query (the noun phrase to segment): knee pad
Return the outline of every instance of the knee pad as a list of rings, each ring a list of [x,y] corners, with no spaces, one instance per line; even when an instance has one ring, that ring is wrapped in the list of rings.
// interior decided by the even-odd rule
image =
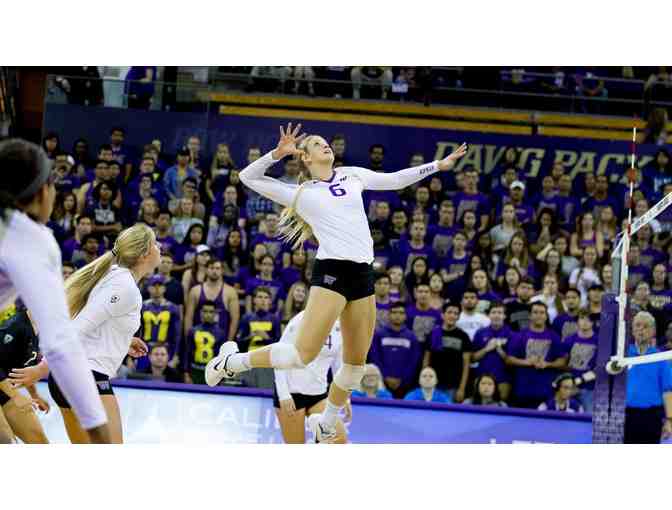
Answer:
[[[365,365],[352,365],[344,363],[334,376],[333,382],[341,389],[351,391],[359,388],[363,377],[365,373]]]
[[[294,344],[276,342],[276,343],[272,344],[270,351],[270,357],[273,368],[286,369],[301,369],[306,367],[302,360]]]

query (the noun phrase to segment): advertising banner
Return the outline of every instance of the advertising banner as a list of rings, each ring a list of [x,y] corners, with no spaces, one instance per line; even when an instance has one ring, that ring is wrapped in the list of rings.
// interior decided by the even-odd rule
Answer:
[[[194,391],[198,388],[181,385],[160,385],[144,382],[119,382],[113,386],[121,409],[125,443],[161,443],[184,444],[227,443],[282,443],[282,437],[269,392],[258,390],[243,390],[216,388],[203,393]],[[466,406],[409,402],[369,401],[365,399],[353,399],[353,422],[348,428],[351,443],[591,443],[591,424],[589,416],[519,410],[474,408]],[[38,383],[38,391],[49,400],[52,408],[47,415],[40,415],[46,433],[51,442],[64,443],[68,441],[59,411],[49,394],[46,383]],[[181,387],[190,391],[178,391]]]

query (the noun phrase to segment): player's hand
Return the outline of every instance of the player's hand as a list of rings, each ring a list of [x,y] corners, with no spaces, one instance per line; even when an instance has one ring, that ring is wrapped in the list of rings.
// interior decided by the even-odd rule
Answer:
[[[48,413],[50,409],[49,403],[42,397],[39,394],[32,398],[32,404],[34,408],[34,409],[39,410],[45,413]]]
[[[461,403],[464,401],[465,397],[465,392],[464,388],[457,388],[459,389],[455,392],[455,396],[454,401],[457,403]]]
[[[344,407],[344,412],[345,414],[344,419],[344,423],[351,423],[352,421],[352,416],[353,414],[352,409],[352,405],[350,399],[348,399],[345,404]]]
[[[294,399],[290,397],[289,399],[284,400],[280,400],[280,407],[283,412],[289,416],[293,416],[295,414],[296,410]]]
[[[184,383],[189,384],[193,384],[193,380],[190,373],[185,373],[183,377]]]
[[[299,155],[303,152],[296,146],[306,137],[306,133],[299,135],[301,128],[301,124],[297,125],[293,130],[291,121],[287,126],[286,130],[280,125],[280,139],[276,148],[273,152],[273,158],[277,160],[290,155]]]
[[[438,166],[439,170],[444,171],[450,170],[454,168],[457,161],[466,154],[467,150],[467,145],[468,144],[464,143],[448,156],[438,162]]]
[[[495,338],[492,339],[491,338],[486,346],[486,347],[488,351],[492,351],[496,349],[499,345],[497,339],[493,339]]]
[[[134,358],[138,358],[143,356],[148,353],[148,348],[144,341],[137,337],[133,337],[129,348],[128,355]]]
[[[17,388],[31,386],[42,378],[47,376],[49,372],[47,365],[41,363],[37,365],[23,368],[12,369],[9,375],[9,377],[13,385]]]
[[[668,439],[672,437],[672,420],[666,419],[663,426],[662,435],[662,439]]]

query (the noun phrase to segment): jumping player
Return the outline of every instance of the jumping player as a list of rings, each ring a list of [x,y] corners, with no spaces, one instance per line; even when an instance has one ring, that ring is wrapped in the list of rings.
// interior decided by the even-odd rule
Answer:
[[[338,319],[317,357],[304,368],[288,370],[275,369],[275,384],[273,400],[285,443],[292,444],[305,444],[305,419],[311,415],[324,411],[326,404],[328,386],[327,381],[327,376],[330,366],[333,374],[337,373],[341,365],[342,355],[342,340],[340,324]],[[301,311],[287,325],[280,339],[281,343],[295,344],[302,320],[305,312]],[[334,442],[342,444],[347,442],[345,427],[340,420],[336,422],[337,436]],[[350,422],[352,414],[351,406],[348,400],[346,407],[346,420]]]
[[[68,313],[61,272],[61,254],[52,234],[45,226],[51,215],[56,193],[54,185],[55,175],[45,152],[34,144],[17,139],[0,142],[0,236],[0,309],[5,309],[19,294],[31,314],[41,334],[41,352],[51,366],[53,376],[60,384],[83,428],[93,443],[110,443],[110,433],[104,408],[96,391],[94,381],[87,364],[86,355]]]
[[[247,353],[239,353],[234,341],[223,344],[218,355],[206,367],[206,382],[213,386],[223,378],[254,368],[303,368],[317,357],[336,320],[340,317],[343,340],[343,365],[334,376],[324,413],[309,416],[309,425],[320,442],[332,442],[336,437],[336,424],[339,412],[347,402],[351,390],[359,387],[375,326],[376,310],[374,293],[373,244],[362,199],[363,190],[399,190],[441,170],[450,170],[466,152],[465,144],[443,160],[387,174],[354,167],[333,168],[334,156],[332,149],[321,136],[300,134],[300,125],[293,129],[290,122],[286,130],[280,127],[280,138],[276,149],[255,161],[240,173],[241,181],[256,192],[286,207],[281,216],[280,233],[297,248],[314,234],[319,243],[311,281],[311,292],[295,345],[281,342]],[[303,167],[300,185],[287,184],[264,175],[267,169],[282,158],[297,155]]]

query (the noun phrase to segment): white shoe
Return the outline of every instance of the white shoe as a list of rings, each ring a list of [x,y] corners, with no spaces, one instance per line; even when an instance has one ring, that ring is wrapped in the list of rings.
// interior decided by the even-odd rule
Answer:
[[[320,423],[321,414],[313,414],[308,417],[308,425],[309,429],[313,435],[313,442],[327,444],[333,443],[337,437],[337,431],[335,427],[330,429]]]
[[[229,356],[238,352],[239,351],[237,343],[232,341],[225,342],[220,348],[218,355],[208,362],[205,369],[205,380],[208,385],[212,387],[216,386],[225,377],[233,378],[236,374],[225,367]]]

